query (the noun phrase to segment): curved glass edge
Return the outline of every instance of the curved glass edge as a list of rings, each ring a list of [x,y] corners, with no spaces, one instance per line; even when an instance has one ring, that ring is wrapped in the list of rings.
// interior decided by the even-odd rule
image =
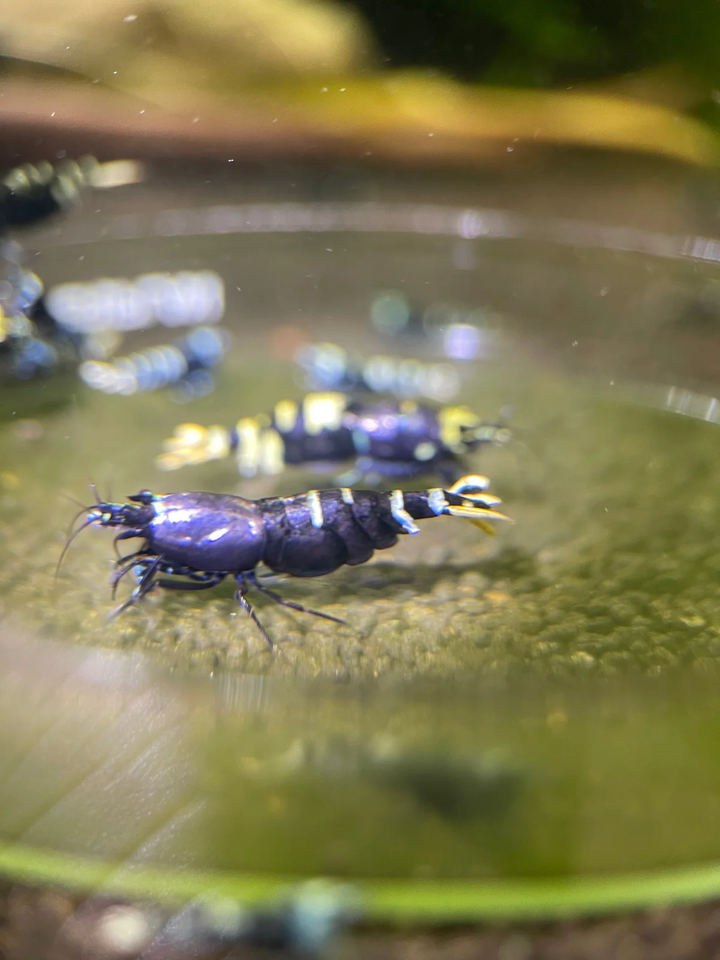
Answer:
[[[439,925],[458,922],[556,920],[596,914],[698,903],[720,897],[720,863],[710,863],[677,870],[587,878],[474,882],[365,879],[356,883],[358,919],[378,923]],[[60,885],[79,893],[181,902],[200,897],[229,897],[247,905],[275,902],[308,878],[279,876],[254,876],[208,871],[176,870],[125,864],[109,864],[40,849],[0,844],[0,873],[18,882]]]

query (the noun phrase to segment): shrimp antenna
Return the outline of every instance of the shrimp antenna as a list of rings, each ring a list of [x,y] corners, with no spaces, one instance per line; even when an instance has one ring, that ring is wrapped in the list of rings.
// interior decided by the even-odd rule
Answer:
[[[54,580],[57,581],[61,565],[70,546],[79,533],[95,522],[97,518],[89,518],[76,530],[68,535],[67,539],[60,556],[55,571]],[[73,520],[72,527],[82,513],[95,508],[84,508],[84,510],[78,513]]]
[[[81,503],[78,499],[68,494],[64,493],[60,493],[59,496],[71,503],[75,504],[77,506],[82,508],[83,511],[89,509]],[[77,518],[80,514],[78,513],[72,523],[74,523]]]

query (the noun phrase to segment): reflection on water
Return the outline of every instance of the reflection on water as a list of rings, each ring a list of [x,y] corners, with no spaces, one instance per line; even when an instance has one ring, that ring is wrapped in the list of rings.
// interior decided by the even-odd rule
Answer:
[[[720,790],[716,681],[698,677],[659,682],[500,684],[489,679],[458,682],[301,683],[237,674],[177,681],[135,656],[31,641],[6,625],[0,676],[0,781],[0,868],[27,880],[55,879],[101,895],[163,896],[185,901],[206,894],[256,902],[292,895],[302,877],[325,876],[357,880],[357,907],[378,918],[422,915],[435,895],[458,917],[480,916],[485,908],[468,887],[442,887],[446,881],[557,880],[551,900],[559,911],[568,896],[597,907],[609,893],[601,885],[573,891],[562,878],[639,871],[634,904],[649,896],[643,872],[695,863],[683,881],[689,891],[714,881],[701,865],[720,854],[715,830]],[[534,894],[520,886],[503,892],[511,911],[533,913]],[[416,900],[398,898],[398,879],[421,881]]]
[[[715,262],[720,258],[720,240],[694,235],[675,235],[633,228],[606,225],[567,218],[535,218],[497,209],[460,208],[428,204],[326,203],[260,203],[165,210],[158,214],[117,214],[99,230],[88,223],[77,223],[64,230],[60,243],[74,245],[107,238],[133,240],[150,236],[163,237],[249,234],[324,233],[417,234],[455,237],[467,240],[485,239],[530,240],[643,254],[672,259],[684,258]]]

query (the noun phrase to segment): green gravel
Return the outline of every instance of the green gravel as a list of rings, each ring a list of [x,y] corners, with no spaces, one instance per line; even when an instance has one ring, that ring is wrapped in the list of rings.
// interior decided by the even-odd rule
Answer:
[[[714,425],[640,407],[581,385],[538,378],[525,369],[480,369],[476,385],[466,384],[462,399],[491,419],[508,402],[514,406],[512,443],[472,457],[468,469],[487,473],[514,525],[500,525],[493,539],[460,520],[443,519],[422,524],[422,534],[376,555],[372,562],[313,581],[284,581],[283,595],[347,620],[350,628],[282,610],[257,597],[256,608],[281,651],[270,656],[250,622],[234,608],[231,585],[201,595],[158,595],[110,624],[105,621],[112,604],[107,583],[112,561],[111,534],[91,529],[76,540],[54,587],[53,572],[74,507],[65,497],[86,498],[90,479],[115,498],[148,486],[156,491],[206,489],[260,496],[297,492],[320,481],[296,468],[276,480],[239,481],[231,460],[163,475],[152,464],[161,440],[181,419],[231,423],[237,413],[263,410],[281,396],[297,394],[287,367],[275,363],[263,377],[237,359],[224,371],[217,391],[190,408],[175,406],[163,395],[126,398],[104,397],[75,388],[67,406],[28,422],[21,409],[0,427],[0,607],[39,634],[68,642],[147,651],[167,663],[209,670],[225,668],[307,676],[439,676],[468,671],[498,674],[529,672],[546,676],[631,673],[656,674],[678,666],[711,669],[720,650],[720,602],[716,587],[720,561],[714,482],[720,467],[720,453]],[[14,399],[8,388],[1,402],[9,413]]]

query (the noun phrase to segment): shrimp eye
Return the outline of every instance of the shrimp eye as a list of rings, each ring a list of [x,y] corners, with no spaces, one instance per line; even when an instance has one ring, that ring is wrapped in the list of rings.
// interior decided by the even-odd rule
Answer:
[[[128,497],[128,500],[146,505],[152,504],[155,498],[150,490],[144,489],[137,494]]]

